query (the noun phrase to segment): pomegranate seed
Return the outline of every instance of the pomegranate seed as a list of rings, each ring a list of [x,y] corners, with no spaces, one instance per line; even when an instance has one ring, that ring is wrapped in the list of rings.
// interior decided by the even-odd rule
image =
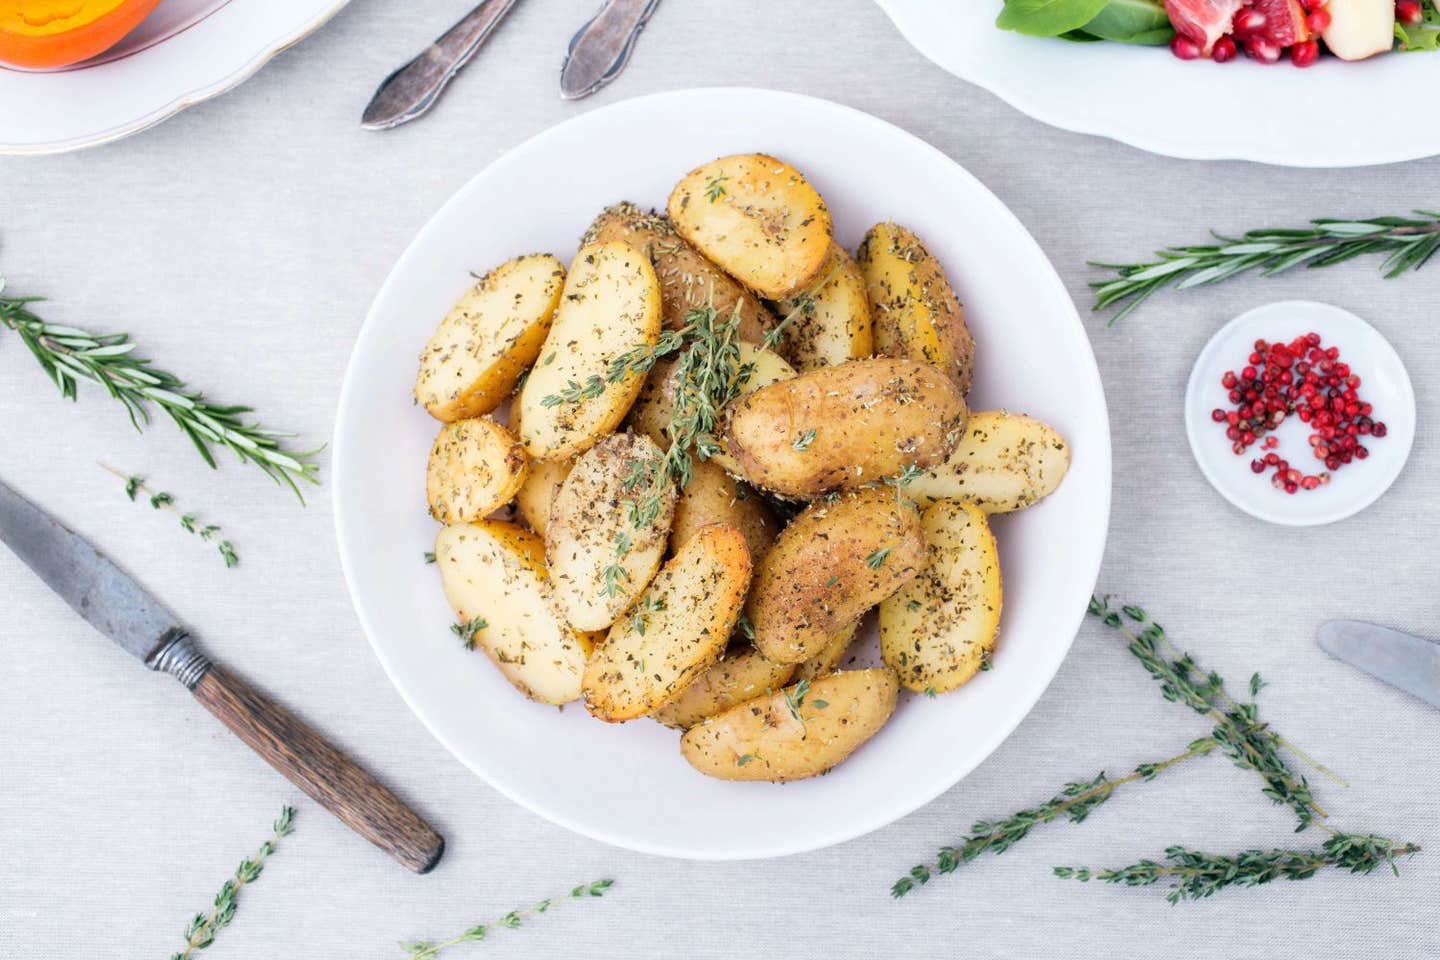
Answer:
[[[1227,390],[1236,388],[1237,380],[1236,374],[1232,371],[1227,371],[1222,377],[1221,383]]]
[[[1291,47],[1291,60],[1293,65],[1300,68],[1310,67],[1318,61],[1320,54],[1319,43],[1314,40],[1308,40],[1296,44]]]
[[[1237,35],[1254,34],[1264,28],[1267,19],[1265,14],[1253,8],[1245,8],[1238,12],[1233,21],[1233,29]]]
[[[1385,423],[1376,421],[1371,428],[1371,435],[1378,438],[1382,438],[1387,435],[1388,429]]]
[[[1316,476],[1307,476],[1302,479],[1301,484],[1305,490],[1315,490],[1320,484],[1319,478]]]
[[[1324,31],[1332,23],[1332,18],[1329,12],[1322,7],[1314,10],[1307,15],[1306,20],[1307,27],[1312,34],[1318,34]]]
[[[1260,459],[1255,459],[1251,461],[1250,467],[1253,473],[1259,474],[1264,472],[1266,468],[1266,465],[1264,461]]]
[[[1411,25],[1417,25],[1423,22],[1424,15],[1421,3],[1416,0],[1397,0],[1395,7],[1396,18],[1402,22]]]
[[[1216,422],[1224,422],[1226,419],[1226,412],[1220,408],[1214,408],[1211,413],[1212,420]]]
[[[1301,0],[1301,5],[1306,12],[1311,12],[1324,7],[1329,0]]]
[[[1340,468],[1342,461],[1338,456],[1332,455],[1325,459],[1325,464],[1328,469],[1332,471],[1338,470]]]
[[[1234,40],[1229,37],[1223,37],[1214,44],[1211,56],[1213,61],[1217,63],[1224,63],[1234,60],[1238,54],[1238,49]]]
[[[1369,452],[1367,448],[1363,446],[1357,446],[1354,452],[1355,458],[1362,460],[1368,458]]]
[[[1245,41],[1245,52],[1253,59],[1259,62],[1268,64],[1278,62],[1282,52],[1281,47],[1274,42],[1261,36],[1253,36]]]
[[[1195,60],[1200,58],[1202,54],[1202,47],[1191,39],[1181,34],[1175,34],[1170,43],[1170,48],[1173,55],[1182,60]]]

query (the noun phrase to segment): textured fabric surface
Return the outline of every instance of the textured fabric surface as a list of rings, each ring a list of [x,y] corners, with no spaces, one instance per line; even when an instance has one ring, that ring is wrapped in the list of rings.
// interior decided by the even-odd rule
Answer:
[[[1041,801],[1065,781],[1168,756],[1207,728],[1197,717],[1164,701],[1110,633],[1088,622],[1047,695],[990,761],[932,804],[886,829],[829,850],[769,862],[696,864],[635,855],[572,835],[505,800],[452,759],[406,708],[369,651],[346,597],[335,548],[327,484],[302,509],[258,473],[228,463],[212,474],[167,424],[140,438],[94,390],[76,406],[60,403],[13,335],[0,337],[0,474],[94,537],[202,631],[207,648],[315,723],[420,807],[449,838],[449,853],[432,876],[411,877],[291,789],[165,678],[149,675],[83,624],[4,550],[0,569],[0,957],[159,957],[177,948],[185,925],[288,801],[300,807],[297,826],[208,957],[400,957],[396,939],[444,935],[593,877],[618,879],[610,898],[561,911],[454,956],[928,956],[1321,957],[1434,955],[1440,882],[1440,713],[1326,658],[1311,641],[1321,620],[1344,615],[1440,633],[1435,589],[1440,518],[1425,484],[1436,475],[1439,270],[1384,283],[1365,260],[1318,272],[1161,298],[1116,328],[1085,314],[1105,381],[1115,438],[1114,514],[1100,588],[1146,604],[1178,641],[1229,677],[1266,674],[1265,716],[1352,781],[1348,790],[1312,778],[1335,823],[1431,846],[1396,878],[1331,876],[1170,908],[1161,893],[1054,881],[1052,864],[1119,865],[1181,843],[1219,851],[1319,840],[1261,797],[1252,775],[1206,759],[1116,797],[1082,826],[1058,825],[895,904],[888,884],[972,822]],[[378,284],[415,231],[450,193],[509,146],[561,120],[619,98],[693,85],[749,83],[819,95],[871,112],[932,142],[980,177],[1035,234],[1084,308],[1092,258],[1135,259],[1159,244],[1320,215],[1365,216],[1430,204],[1440,160],[1370,170],[1302,171],[1170,160],[1042,126],[922,60],[866,0],[778,4],[755,0],[663,5],[620,82],[576,105],[555,96],[560,52],[592,0],[526,0],[426,120],[384,135],[361,131],[356,120],[375,83],[469,7],[467,0],[357,0],[320,33],[282,56],[239,89],[127,141],[75,156],[0,161],[0,269],[16,291],[49,294],[48,319],[132,332],[147,353],[220,398],[253,402],[267,421],[325,441],[352,340]],[[1270,527],[1233,511],[1203,480],[1184,445],[1180,401],[1190,362],[1220,323],[1257,303],[1298,296],[1328,300],[1367,316],[1397,347],[1416,382],[1420,429],[1410,463],[1387,497],[1354,519],[1310,531]],[[130,504],[97,460],[147,475],[230,534],[244,561],[233,573],[144,506]]]

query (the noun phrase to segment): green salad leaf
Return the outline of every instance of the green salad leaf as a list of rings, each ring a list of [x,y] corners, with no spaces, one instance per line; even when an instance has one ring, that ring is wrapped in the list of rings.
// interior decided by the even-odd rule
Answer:
[[[1078,42],[1109,41],[1148,45],[1162,45],[1169,42],[1174,32],[1161,0],[1007,0],[996,22],[997,27],[1016,31],[1030,36],[1055,37]]]
[[[1110,0],[1005,0],[1005,5],[995,21],[997,27],[1031,36],[1044,37],[1055,37],[1083,27],[1109,5]]]
[[[1105,7],[1082,27],[1083,32],[1104,40],[1147,45],[1161,45],[1169,42],[1175,33],[1161,0],[1109,0]]]
[[[1395,25],[1395,35],[1398,50],[1407,52],[1440,50],[1440,9],[1426,7],[1423,24],[1410,25],[1397,21]]]

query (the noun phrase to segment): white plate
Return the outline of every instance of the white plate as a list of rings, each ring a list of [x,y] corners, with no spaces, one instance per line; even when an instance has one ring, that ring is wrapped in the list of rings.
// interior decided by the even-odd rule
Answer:
[[[1370,505],[1389,488],[1405,464],[1413,442],[1416,423],[1415,398],[1410,379],[1396,351],[1376,329],[1354,314],[1333,305],[1310,301],[1283,301],[1252,309],[1224,325],[1201,350],[1188,381],[1185,406],[1186,431],[1195,459],[1212,486],[1234,505],[1260,519],[1287,526],[1321,525],[1345,519]],[[1220,381],[1227,371],[1240,371],[1258,339],[1287,342],[1312,331],[1321,335],[1323,345],[1338,347],[1341,359],[1360,377],[1359,397],[1374,406],[1374,418],[1387,426],[1386,437],[1364,439],[1369,455],[1364,461],[1355,460],[1335,472],[1329,485],[1291,495],[1271,486],[1272,472],[1256,475],[1250,467],[1251,460],[1265,455],[1257,443],[1242,455],[1235,455],[1222,425],[1213,421],[1211,414],[1215,408],[1229,409],[1228,392]],[[1273,434],[1281,443],[1274,452],[1304,474],[1315,474],[1325,470],[1309,448],[1310,426],[1290,415]]]
[[[342,389],[334,452],[336,522],[343,564],[358,615],[380,659],[407,702],[443,744],[499,791],[558,824],[603,841],[655,854],[712,859],[757,858],[814,849],[871,831],[927,803],[979,764],[1017,725],[1046,687],[1073,640],[1099,570],[1110,498],[1110,444],[1104,398],[1090,346],[1070,299],[1041,250],[1014,216],[976,180],[934,148],[878,119],[830,102],[756,89],[708,89],[661,94],[614,104],[576,117],[511,150],[468,183],[422,229],[382,287],[359,336]],[[831,206],[839,240],[852,249],[872,222],[893,217],[923,235],[957,284],[980,350],[972,400],[983,408],[1005,405],[1045,418],[1069,439],[1075,456],[1069,475],[1049,501],[997,524],[1008,593],[996,667],[957,693],[933,700],[906,698],[881,734],[827,777],[786,785],[726,783],[701,776],[680,758],[676,733],[647,720],[612,726],[592,719],[578,703],[559,711],[521,699],[482,654],[463,650],[448,629],[453,621],[434,569],[421,562],[437,531],[425,511],[424,466],[437,426],[411,399],[417,356],[439,319],[472,282],[471,275],[518,253],[549,250],[567,261],[595,213],[622,198],[662,207],[671,187],[689,169],[719,155],[756,150],[776,153],[807,173]]]
[[[1440,124],[1416,122],[1415,97],[1403,91],[1432,90],[1440,79],[1440,53],[1388,54],[1354,64],[1327,57],[1314,67],[1297,70],[1286,61],[1266,67],[1243,57],[1227,64],[1178,60],[1164,47],[1138,47],[1115,43],[1080,43],[1028,37],[993,26],[1002,0],[877,0],[907,40],[942,69],[983,87],[1041,122],[1077,132],[1109,137],[1155,153],[1194,159],[1242,159],[1294,167],[1337,167],[1392,163],[1440,154]]]
[[[349,0],[164,0],[139,27],[112,49],[89,61],[54,71],[26,71],[0,67],[0,154],[27,155],[63,152],[98,145],[136,133],[190,106],[229,90],[256,72],[270,58],[319,28]]]

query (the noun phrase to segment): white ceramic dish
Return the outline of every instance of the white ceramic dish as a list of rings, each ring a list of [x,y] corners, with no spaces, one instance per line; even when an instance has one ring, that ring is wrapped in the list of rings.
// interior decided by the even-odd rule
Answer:
[[[1185,405],[1186,432],[1196,461],[1211,485],[1236,507],[1260,519],[1287,526],[1321,525],[1342,520],[1369,506],[1389,488],[1407,461],[1416,428],[1416,401],[1410,379],[1397,353],[1378,331],[1355,314],[1331,305],[1310,301],[1283,301],[1252,309],[1224,325],[1201,350],[1188,382]],[[1210,416],[1215,408],[1229,409],[1227,391],[1220,382],[1225,372],[1242,368],[1256,340],[1287,341],[1312,331],[1340,350],[1340,357],[1361,378],[1360,397],[1374,406],[1376,419],[1386,424],[1386,437],[1363,440],[1370,457],[1343,466],[1328,485],[1290,495],[1271,486],[1270,473],[1253,474],[1250,461],[1265,454],[1256,445],[1244,455],[1235,455],[1221,425]],[[1272,434],[1281,442],[1275,452],[1303,473],[1314,474],[1325,468],[1314,458],[1307,439],[1312,429],[1292,415]]]
[[[1414,99],[1396,91],[1432,89],[1440,78],[1440,54],[1390,54],[1351,64],[1328,57],[1314,67],[1299,70],[1285,62],[1266,67],[1242,57],[1232,63],[1181,62],[1164,49],[1111,43],[1080,43],[1027,37],[993,26],[1002,0],[877,0],[907,40],[944,70],[987,89],[1025,113],[1054,127],[1112,138],[1155,153],[1192,159],[1241,159],[1294,167],[1343,167],[1397,162],[1440,154],[1440,126],[1414,122]]]
[[[33,72],[0,67],[0,154],[29,155],[63,152],[99,145],[139,132],[192,105],[229,90],[251,76],[272,57],[320,27],[349,0],[164,0],[139,27],[112,49],[89,61],[55,71]]]
[[[1097,576],[1107,524],[1110,492],[1110,446],[1105,402],[1090,346],[1069,297],[1038,246],[1011,213],[975,179],[931,146],[873,117],[823,100],[753,89],[708,89],[661,94],[614,104],[576,117],[511,150],[457,192],[420,232],[381,288],[356,344],[341,395],[334,454],[336,520],[342,560],[357,612],[376,653],[406,700],[439,740],[492,786],[556,823],[603,841],[649,853],[707,859],[758,858],[813,849],[861,835],[914,810],[954,784],[999,745],[1041,695],[1069,648]],[[410,401],[417,355],[436,324],[478,271],[521,252],[550,251],[568,261],[594,214],[622,198],[662,207],[671,187],[687,170],[718,155],[755,150],[773,152],[805,171],[831,205],[840,241],[852,248],[872,222],[893,217],[923,235],[955,280],[980,347],[973,403],[1026,410],[1053,423],[1071,442],[1074,462],[1061,488],[1040,507],[996,522],[1008,590],[997,666],[954,695],[903,701],[889,725],[850,760],[825,777],[786,785],[726,783],[701,776],[682,761],[675,732],[645,720],[614,726],[593,720],[578,703],[559,711],[521,699],[482,654],[463,650],[448,630],[453,620],[434,569],[421,562],[438,529],[425,512],[424,465],[437,425]]]

